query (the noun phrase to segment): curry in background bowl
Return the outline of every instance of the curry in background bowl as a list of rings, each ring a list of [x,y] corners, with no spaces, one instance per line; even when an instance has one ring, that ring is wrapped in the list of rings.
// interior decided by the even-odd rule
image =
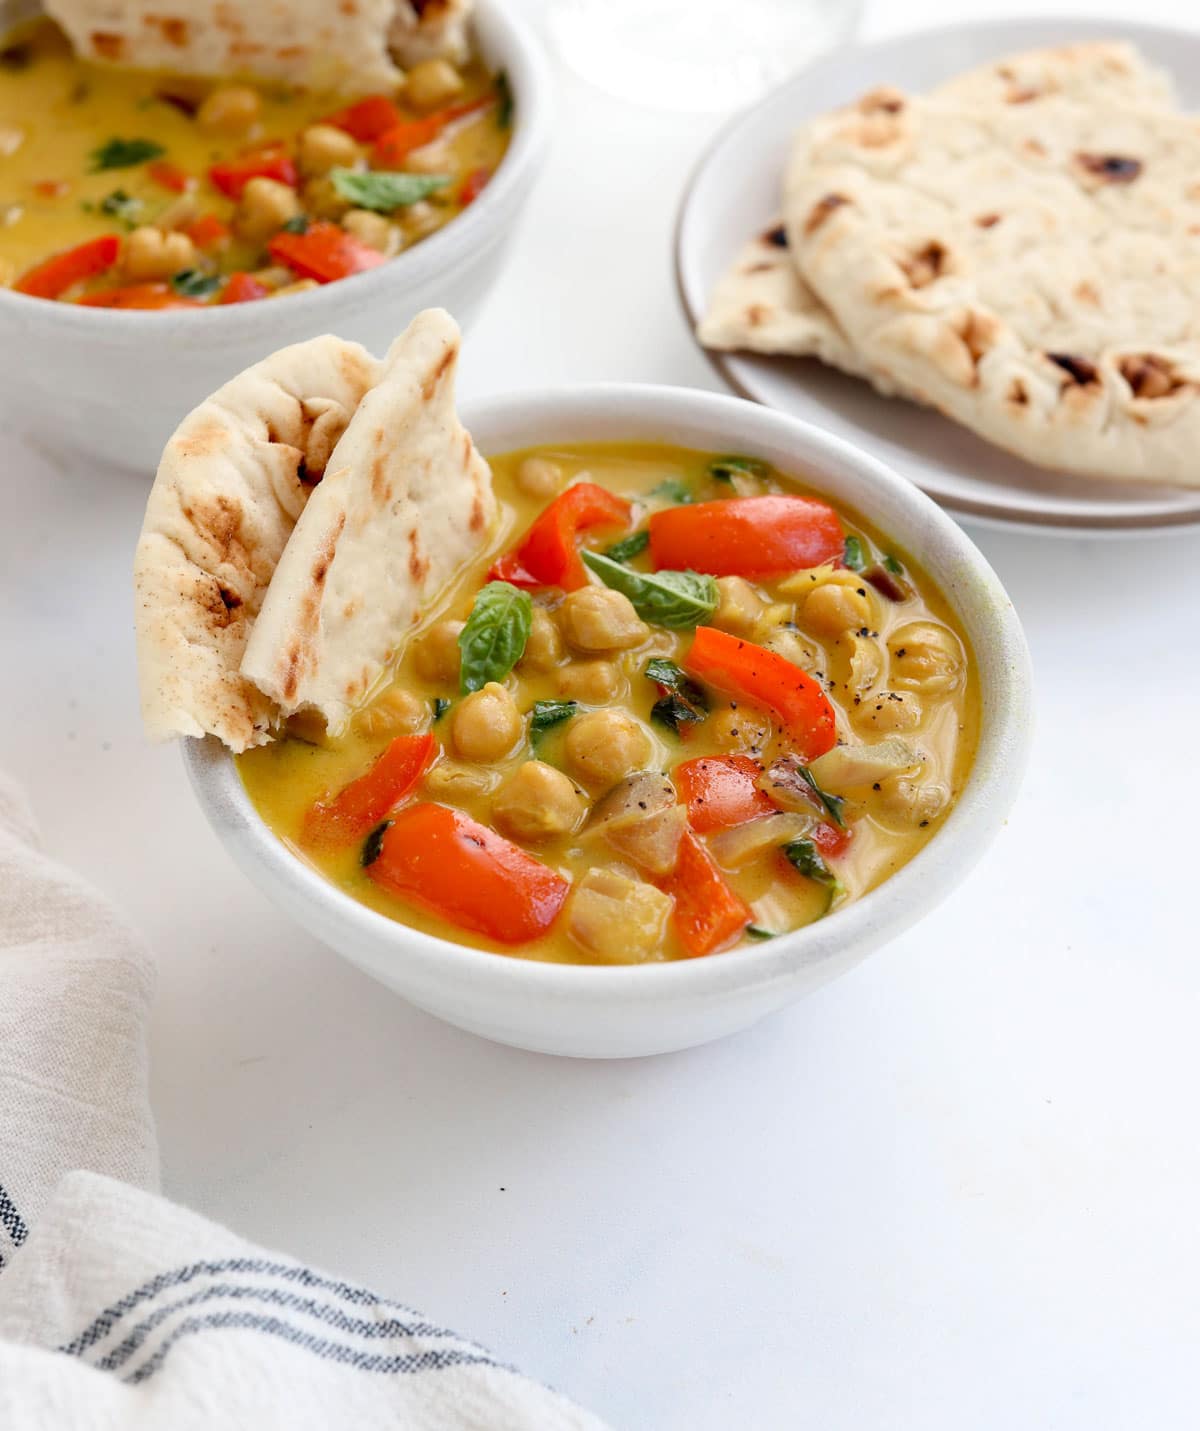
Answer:
[[[111,309],[187,309],[295,294],[378,266],[443,227],[477,199],[504,158],[511,132],[512,101],[503,72],[491,73],[477,54],[461,65],[433,57],[411,67],[397,95],[378,94],[354,101],[247,80],[213,81],[97,66],[78,59],[53,21],[40,17],[10,32],[0,48],[0,282],[30,296]]]
[[[393,919],[458,943],[566,964],[646,964],[712,955],[800,930],[861,898],[915,856],[938,831],[969,777],[980,729],[980,684],[969,641],[935,582],[860,516],[800,492],[803,469],[782,473],[761,458],[641,444],[585,443],[518,451],[490,460],[501,516],[495,539],[430,613],[380,691],[336,738],[305,712],[292,718],[280,739],[237,757],[242,780],[258,812],[288,847],[352,898]]]

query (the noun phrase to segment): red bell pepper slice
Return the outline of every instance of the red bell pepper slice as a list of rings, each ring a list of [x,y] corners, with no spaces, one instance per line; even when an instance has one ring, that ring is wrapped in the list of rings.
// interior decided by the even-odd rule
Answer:
[[[269,242],[268,251],[272,258],[301,275],[323,283],[334,281],[388,262],[384,254],[364,243],[332,222],[322,221],[310,224],[304,233],[279,232]]]
[[[234,200],[240,199],[246,186],[255,177],[266,177],[295,188],[298,182],[298,170],[283,144],[277,144],[246,152],[233,159],[215,164],[209,169],[209,178],[218,190]]]
[[[732,889],[696,836],[688,831],[681,841],[677,863],[673,872],[657,882],[660,889],[674,897],[672,924],[687,957],[698,957],[710,954],[732,943],[753,919],[752,909]]]
[[[391,99],[382,94],[368,96],[352,105],[328,116],[321,122],[344,131],[361,144],[371,142],[404,121],[401,113]]]
[[[100,275],[114,266],[120,254],[121,240],[117,235],[104,235],[53,256],[21,275],[13,286],[17,291],[36,297],[55,299],[78,282]]]
[[[735,498],[671,507],[653,513],[649,519],[650,553],[656,569],[690,569],[716,576],[734,575],[755,576],[813,567],[842,558],[845,533],[835,510],[823,502],[799,496],[769,495],[758,497]]]
[[[853,837],[853,831],[851,827],[841,828],[824,821],[816,827],[809,837],[823,855],[829,858],[835,858],[845,853]]]
[[[738,825],[773,812],[776,808],[768,796],[756,783],[763,771],[759,762],[745,755],[695,757],[676,766],[672,774],[675,785],[688,809],[689,822],[695,831],[705,833]]]
[[[268,287],[246,272],[238,271],[230,275],[219,300],[220,304],[234,304],[260,300],[269,296],[271,291]]]
[[[199,307],[204,305],[178,294],[168,283],[155,281],[99,290],[85,295],[79,299],[79,305],[84,306],[133,310],[161,310]]]
[[[558,917],[571,885],[564,877],[492,830],[453,808],[420,802],[399,812],[381,838],[378,857],[367,865],[367,874],[382,888],[458,926],[511,946],[543,936]]]
[[[819,682],[781,655],[711,627],[698,627],[693,642],[683,662],[684,669],[698,680],[733,697],[767,708],[781,721],[800,759],[806,764],[832,748],[836,742],[835,712]]]
[[[166,160],[157,160],[147,165],[147,172],[150,178],[161,187],[175,193],[185,193],[192,185],[192,181],[186,172],[178,166]]]
[[[373,161],[376,167],[386,169],[395,168],[413,151],[433,142],[447,126],[467,116],[493,106],[497,101],[495,94],[487,94],[476,99],[442,109],[420,119],[400,121],[377,137],[373,153]]]
[[[428,734],[399,736],[394,739],[365,774],[352,781],[331,798],[319,800],[306,812],[301,828],[301,843],[308,847],[352,843],[365,837],[370,830],[379,824],[414,787],[430,764],[435,748],[434,736]]]
[[[578,552],[577,537],[579,532],[599,526],[628,526],[632,510],[631,503],[594,483],[582,482],[568,487],[542,513],[525,533],[515,550],[497,560],[489,574],[489,580],[503,580],[522,587],[556,586],[566,591],[575,590],[587,584],[587,571]]]
[[[207,250],[222,242],[230,236],[230,227],[213,213],[202,215],[184,227],[184,231],[197,247]]]
[[[480,167],[471,171],[462,182],[458,192],[458,203],[464,207],[468,206],[477,199],[489,182],[492,176],[492,170],[486,167]]]

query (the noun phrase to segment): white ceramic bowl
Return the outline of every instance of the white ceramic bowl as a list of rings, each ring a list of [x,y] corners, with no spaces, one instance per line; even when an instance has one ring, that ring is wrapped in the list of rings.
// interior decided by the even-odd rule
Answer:
[[[882,463],[813,426],[742,400],[690,390],[630,385],[602,385],[492,399],[467,409],[463,417],[485,454],[538,444],[609,440],[659,441],[701,449],[753,451],[846,509],[861,513],[924,566],[945,594],[976,652],[983,703],[982,736],[973,773],[945,825],[915,859],[868,896],[793,934],[708,958],[639,967],[577,967],[530,961],[476,950],[418,932],[360,905],[295,857],[267,828],[248,799],[230,755],[215,739],[185,741],[185,762],[204,813],[238,865],[278,906],[352,962],[423,1009],[486,1038],[538,1051],[593,1058],[643,1055],[688,1047],[739,1030],[842,973],[935,906],[974,865],[1007,815],[1024,771],[1031,731],[1031,671],[1025,639],[1011,603],[994,573],[971,541],[932,501]]]
[[[211,308],[200,312],[104,310],[50,302],[0,288],[0,349],[7,357],[0,407],[11,422],[48,444],[101,461],[154,473],[164,444],[181,418],[229,377],[282,346],[331,331],[380,353],[419,310],[443,305],[468,327],[496,276],[547,146],[550,128],[548,73],[538,39],[502,0],[479,0],[475,32],[489,66],[506,71],[516,100],[510,147],[494,178],[473,205],[438,232],[379,268],[304,293],[273,301]]]

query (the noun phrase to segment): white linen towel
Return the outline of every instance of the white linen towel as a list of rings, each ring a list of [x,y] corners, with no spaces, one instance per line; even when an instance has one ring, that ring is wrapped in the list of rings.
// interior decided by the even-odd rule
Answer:
[[[40,852],[32,816],[15,788],[0,776],[0,1427],[5,1431],[199,1431],[411,1428],[415,1431],[604,1431],[600,1421],[408,1307],[254,1245],[157,1195],[157,1149],[148,1103],[144,1028],[152,982],[150,958],[103,899]]]

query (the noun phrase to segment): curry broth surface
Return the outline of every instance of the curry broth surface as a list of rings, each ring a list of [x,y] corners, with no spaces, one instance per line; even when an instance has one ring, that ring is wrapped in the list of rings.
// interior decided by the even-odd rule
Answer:
[[[387,916],[452,941],[529,958],[569,963],[599,963],[566,934],[566,912],[543,939],[514,948],[463,930],[381,890],[360,866],[360,847],[315,856],[299,846],[298,835],[305,810],[363,773],[390,741],[391,734],[370,736],[353,726],[342,739],[319,745],[287,737],[237,758],[242,780],[259,813],[292,851],[357,900]],[[529,456],[545,457],[561,466],[567,483],[583,477],[636,501],[670,478],[684,482],[698,501],[733,495],[729,487],[712,480],[705,471],[714,454],[643,444],[583,444],[513,452],[490,460],[500,515],[493,541],[418,630],[374,699],[384,698],[393,684],[422,697],[432,712],[435,700],[457,700],[457,688],[421,678],[413,658],[422,631],[447,618],[466,619],[493,559],[512,544],[546,506],[548,499],[525,496],[515,481],[519,466]],[[850,800],[845,811],[855,833],[846,853],[829,862],[846,888],[838,904],[868,892],[910,859],[933,837],[969,774],[978,737],[979,701],[975,661],[940,591],[899,552],[916,594],[897,606],[881,598],[872,602],[881,645],[892,631],[914,620],[933,620],[952,629],[966,655],[966,675],[956,692],[928,705],[922,726],[909,737],[929,761],[929,773],[949,787],[950,801],[939,817],[909,829]],[[647,642],[614,658],[621,675],[621,688],[614,701],[642,720],[654,743],[649,768],[667,772],[684,760],[731,751],[711,738],[711,719],[676,736],[650,720],[650,710],[660,692],[642,673],[648,659],[660,655],[679,662],[694,634],[651,626]],[[778,853],[735,871],[722,867],[730,884],[752,906],[756,925],[778,933],[797,928],[822,916],[829,904],[827,890],[797,875]],[[598,840],[583,843],[578,834],[525,848],[573,881],[599,862],[621,863]],[[495,787],[533,754],[527,735],[516,753],[493,768],[491,789],[471,798],[450,800],[417,789],[416,798],[453,803],[487,826]],[[525,673],[518,667],[504,683],[525,713],[539,700],[562,699],[557,672]],[[845,701],[835,654],[821,663],[825,686],[846,734]],[[561,769],[565,724],[542,735],[535,756]],[[839,509],[847,533],[870,539],[880,554],[895,551],[864,522]],[[787,742],[776,731],[760,757],[764,765],[788,752]],[[620,533],[586,533],[584,545],[603,549]],[[672,930],[657,958],[676,959],[683,954]],[[449,714],[428,725],[442,744],[449,739]],[[805,492],[803,484],[784,479],[762,490]],[[710,692],[711,714],[730,709],[731,701]],[[769,597],[779,581],[754,582]],[[648,567],[644,556],[630,564],[637,570]],[[647,509],[636,507],[635,527]]]
[[[221,82],[95,65],[77,59],[61,31],[49,19],[30,21],[4,37],[0,49],[0,283],[6,284],[52,255],[99,236],[152,224],[181,197],[153,180],[147,163],[90,172],[92,152],[113,137],[148,139],[166,150],[160,157],[195,179],[200,210],[232,225],[238,205],[213,186],[206,177],[211,165],[280,140],[292,148],[299,132],[346,105],[344,98],[245,80],[261,96],[261,116],[248,134],[226,137],[208,133],[188,114],[161,95],[175,95],[195,104]],[[495,170],[507,149],[508,133],[490,119],[466,125],[441,141],[451,162],[445,168],[457,180],[477,169]],[[262,244],[244,241],[234,234],[227,247],[201,258],[200,266],[225,274],[267,264]],[[464,83],[462,103],[481,96],[492,87],[492,77],[479,60],[459,67]],[[453,184],[429,197],[434,210],[428,233],[445,224],[462,210]],[[118,189],[139,204],[136,220],[126,223],[100,207]],[[81,286],[79,292],[92,292],[120,281],[109,274]],[[61,193],[46,193],[46,185],[60,185]],[[3,60],[3,55],[21,55],[20,62]]]

